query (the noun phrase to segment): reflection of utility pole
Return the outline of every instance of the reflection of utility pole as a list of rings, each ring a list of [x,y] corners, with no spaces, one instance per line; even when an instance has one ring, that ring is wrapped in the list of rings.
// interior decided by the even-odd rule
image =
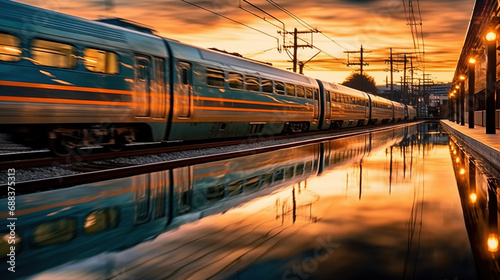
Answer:
[[[298,53],[298,48],[313,48],[312,41],[312,33],[319,33],[318,29],[306,31],[298,31],[296,27],[293,32],[283,31],[284,35],[289,34],[293,34],[294,38],[293,41],[293,45],[285,45],[284,43],[283,47],[285,50],[291,48],[293,48],[293,60],[292,58],[293,66],[293,72],[297,73],[297,65],[300,64],[301,73],[302,73],[303,65],[304,67],[305,63],[301,63],[299,62],[297,57]],[[311,44],[307,43],[308,44],[299,45],[298,42],[298,34],[307,34],[310,33],[311,35]],[[282,31],[278,31],[279,34]]]
[[[365,51],[361,45],[360,51],[344,51],[344,53],[347,53],[347,57],[348,63],[347,61],[347,66],[356,65],[360,65],[360,75],[363,75],[363,67],[364,65],[368,66],[370,64],[365,62],[364,63],[364,58],[362,54],[372,52],[370,51]],[[350,63],[349,54],[353,54],[355,53],[360,53],[360,57],[359,62],[351,62]]]
[[[361,159],[359,165],[360,178],[359,185],[359,200],[361,200],[362,188],[362,163],[363,159]]]

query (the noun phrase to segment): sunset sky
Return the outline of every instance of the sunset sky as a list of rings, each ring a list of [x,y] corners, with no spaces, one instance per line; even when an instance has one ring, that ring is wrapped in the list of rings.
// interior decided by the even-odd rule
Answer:
[[[315,28],[323,33],[305,34],[300,35],[299,45],[313,41],[315,49],[307,48],[299,49],[299,60],[307,61],[321,49],[319,54],[306,64],[304,71],[306,75],[328,81],[340,83],[359,66],[347,66],[347,54],[343,51],[359,51],[361,44],[366,51],[365,60],[370,66],[364,66],[364,72],[374,77],[377,84],[385,84],[389,66],[383,62],[389,58],[389,47],[396,53],[408,53],[425,50],[425,73],[430,75],[434,82],[450,82],[462,47],[474,3],[474,0],[432,0],[412,1],[416,22],[420,24],[419,7],[425,46],[419,33],[413,41],[407,18],[409,9],[408,1],[394,0],[309,0],[305,1],[265,0],[246,1],[242,0],[90,0],[71,1],[67,0],[17,0],[20,2],[89,19],[96,19],[100,16],[125,18],[154,27],[160,35],[194,45],[207,48],[213,47],[231,52],[236,52],[250,58],[273,63],[276,67],[284,69],[292,67],[289,57],[284,50],[278,52],[278,47],[283,45],[283,36],[277,34],[284,24],[286,32],[291,32],[296,28],[300,31],[306,31],[308,26]],[[420,57],[414,60],[415,78],[423,78],[423,66]],[[302,24],[291,16],[271,4],[276,3],[301,20]],[[394,81],[399,82],[403,68],[402,63],[398,68],[402,71],[394,74]],[[292,45],[293,36],[286,36],[285,44]],[[215,15],[207,10],[223,15],[235,21]],[[359,55],[355,55],[351,62],[359,62]],[[186,2],[201,6],[207,11],[191,5]],[[419,46],[419,50],[415,50],[414,45]]]

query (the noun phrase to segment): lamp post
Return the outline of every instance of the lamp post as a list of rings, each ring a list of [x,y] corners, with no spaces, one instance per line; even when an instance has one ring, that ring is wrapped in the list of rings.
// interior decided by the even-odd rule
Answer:
[[[455,102],[456,108],[456,123],[459,124],[460,122],[460,103],[460,98],[459,85],[456,85],[455,88],[454,92],[456,96]]]
[[[462,75],[461,74],[459,78],[460,80],[460,121],[462,126],[466,125],[465,124],[465,89],[464,85],[466,77]]]
[[[487,48],[487,57],[486,80],[486,134],[496,134],[495,114],[496,106],[496,41],[496,33],[492,31],[486,34]]]
[[[449,119],[452,123],[454,120],[454,106],[453,102],[454,94],[453,92],[450,92],[449,97]]]
[[[474,128],[475,124],[475,110],[474,97],[475,91],[474,86],[475,88],[475,64],[476,60],[472,57],[469,59],[468,76],[469,80],[468,81],[468,118],[469,128]]]

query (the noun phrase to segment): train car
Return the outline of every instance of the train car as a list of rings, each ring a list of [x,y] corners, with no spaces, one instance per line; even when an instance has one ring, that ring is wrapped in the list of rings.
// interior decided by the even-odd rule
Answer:
[[[393,101],[391,101],[393,105],[393,122],[400,122],[404,120],[405,120],[405,105],[401,103]]]
[[[370,124],[376,124],[387,123],[393,120],[394,113],[393,110],[393,106],[392,101],[369,93],[370,101]]]
[[[316,81],[305,76],[274,68],[269,65],[215,51],[198,48],[170,40],[165,40],[172,52],[174,79],[173,77],[174,96],[173,117],[167,140],[171,141],[249,136],[260,134],[278,134],[284,132],[303,132],[317,129],[319,121],[320,110],[319,87]]]
[[[83,19],[10,1],[0,0],[3,14],[0,20],[0,131],[13,134],[29,144],[49,146],[58,154],[65,154],[72,148],[97,144],[109,144],[113,148],[135,140],[160,141],[164,139],[167,129],[169,101],[168,93],[169,81],[169,54],[163,39],[153,34],[149,29],[125,22],[141,31],[118,27],[105,23]]]
[[[369,104],[370,100],[368,94],[342,85],[321,81],[317,80],[322,91],[322,96],[325,96],[324,100],[326,100],[324,108],[325,112],[325,120],[322,128],[343,128],[363,125],[367,125],[369,121],[370,108]],[[331,124],[328,126],[328,121]]]
[[[416,121],[417,119],[417,114],[416,110],[413,106],[407,105],[405,105],[405,109],[406,117],[405,119],[408,121]]]

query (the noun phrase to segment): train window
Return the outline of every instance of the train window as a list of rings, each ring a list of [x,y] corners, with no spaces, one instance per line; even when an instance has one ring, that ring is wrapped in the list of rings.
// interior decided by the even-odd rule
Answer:
[[[325,92],[326,96],[325,98],[326,100],[331,102],[331,95],[330,91],[327,91]]]
[[[319,100],[319,91],[316,87],[314,90],[314,98],[315,100]]]
[[[102,73],[113,74],[118,73],[118,57],[115,53],[107,51],[89,48],[84,49],[84,65],[89,71]]]
[[[262,91],[268,93],[273,93],[273,85],[271,80],[266,79],[262,79]]]
[[[303,86],[297,86],[296,90],[297,92],[297,96],[300,97],[305,97],[305,93],[304,88]]]
[[[39,39],[34,39],[32,45],[32,50],[31,50],[33,62],[38,65],[49,66],[53,67],[66,68],[74,68],[76,65],[76,58],[75,56],[76,48],[71,45],[50,41],[43,40]]]
[[[0,61],[7,61],[14,62],[19,61],[21,57],[22,51],[20,47],[20,40],[16,37],[12,35],[0,33]]]
[[[306,98],[311,99],[313,98],[313,90],[312,88],[308,88],[307,86],[306,91]]]
[[[224,77],[224,73],[222,70],[210,68],[207,68],[206,72],[207,84],[211,86],[222,87],[224,87],[225,78]]]
[[[285,93],[285,86],[283,82],[275,82],[275,91],[277,94],[284,95]]]
[[[286,84],[286,95],[291,96],[295,96],[295,85],[291,84]]]
[[[119,212],[117,208],[108,208],[104,209],[98,210],[89,214],[85,219],[84,228],[84,232],[90,234],[98,233],[99,232],[116,227],[118,225],[119,217]]]
[[[260,89],[260,87],[259,78],[254,76],[246,76],[245,82],[246,86],[246,90],[253,91],[259,91]]]
[[[228,74],[228,84],[230,88],[235,89],[243,89],[243,75],[238,73],[230,72]]]
[[[77,231],[77,223],[75,218],[62,218],[62,219],[50,222],[43,223],[36,228],[33,233],[33,237],[32,242],[37,246],[46,246],[66,241],[73,239],[76,235]]]

